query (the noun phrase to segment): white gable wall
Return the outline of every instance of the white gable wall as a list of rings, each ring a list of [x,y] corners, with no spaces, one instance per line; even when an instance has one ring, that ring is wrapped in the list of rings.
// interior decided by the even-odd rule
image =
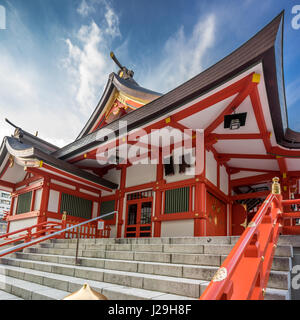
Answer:
[[[228,185],[229,181],[228,180],[228,175],[225,166],[221,165],[220,168],[220,187],[221,191],[228,195],[229,186]]]
[[[217,161],[215,160],[214,155],[212,152],[208,151],[206,151],[206,159],[205,163],[206,167],[206,178],[215,185],[217,186]]]

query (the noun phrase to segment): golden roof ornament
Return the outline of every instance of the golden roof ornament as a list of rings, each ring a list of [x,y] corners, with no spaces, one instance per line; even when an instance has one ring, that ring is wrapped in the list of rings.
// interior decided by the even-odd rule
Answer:
[[[75,292],[69,295],[62,299],[63,300],[108,300],[108,298],[94,290],[86,283],[85,283],[82,288]]]
[[[272,188],[272,194],[281,194],[281,190],[279,182],[280,179],[277,177],[275,177],[271,180],[273,181]]]
[[[11,154],[9,157],[9,166],[11,169],[14,165],[14,158]]]
[[[134,72],[133,71],[128,69],[120,63],[113,52],[110,52],[110,56],[112,59],[120,69],[119,74],[118,72],[119,77],[123,78],[124,79],[133,78],[134,74]]]

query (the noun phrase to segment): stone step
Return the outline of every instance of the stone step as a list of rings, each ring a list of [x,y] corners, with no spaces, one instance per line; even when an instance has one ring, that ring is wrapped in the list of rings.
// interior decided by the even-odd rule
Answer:
[[[89,259],[81,258],[83,264],[87,264],[89,266],[82,266],[82,271],[76,271],[77,274],[86,270],[92,269],[96,272],[92,276],[97,278],[89,278],[92,280],[99,280],[99,277],[110,279],[112,276],[110,272],[120,272],[116,278],[120,277],[119,281],[123,281],[121,278],[123,273],[129,276],[128,272],[132,273],[132,280],[129,280],[139,284],[141,280],[138,276],[147,274],[148,277],[155,276],[160,276],[183,277],[183,278],[204,281],[210,281],[218,268],[217,266],[201,266],[178,264],[173,265],[166,263],[147,263],[135,262],[131,259],[127,261],[117,260],[113,261],[109,259]],[[69,275],[73,275],[74,271],[72,268],[74,267],[75,261],[74,257],[70,256],[69,257],[56,255],[38,255],[40,254],[26,256],[26,252],[24,258],[31,258],[30,260],[18,259],[15,260],[20,262],[20,266],[27,266],[41,270],[38,268],[43,267],[42,271],[54,272],[51,267],[51,264],[57,265],[63,274]],[[290,289],[290,271],[279,271],[271,270],[268,287],[279,289]],[[22,257],[22,253],[17,253],[18,257]],[[11,263],[13,262],[14,258],[10,258]],[[124,285],[133,286],[131,283]],[[39,267],[39,263],[43,263],[43,265]],[[3,257],[1,261],[6,261]],[[175,292],[176,295],[181,293]],[[77,266],[74,268],[81,268]],[[32,263],[27,263],[31,261]],[[35,266],[32,265],[33,262]]]
[[[9,294],[9,296],[18,297],[15,299],[34,300],[60,300],[70,293],[43,285],[42,285],[26,281],[13,277],[6,275],[0,277],[0,286],[4,290],[6,294]],[[2,268],[1,273],[6,273]],[[1,268],[4,266],[0,266]]]
[[[300,247],[300,235],[283,235],[279,237],[277,245],[290,245],[294,247]]]
[[[99,281],[87,280],[85,278],[81,278],[57,274],[6,265],[0,265],[0,273],[18,280],[43,286],[50,288],[55,288],[60,290],[65,293],[58,298],[67,296],[70,292],[74,292],[78,290],[86,283],[87,283],[96,291],[105,295],[109,300],[184,300],[193,300],[196,298],[193,298],[156,291],[117,285]]]
[[[198,276],[194,269],[187,269],[186,271],[185,278],[179,278],[167,276],[152,275],[143,273],[129,272],[120,271],[88,267],[76,266],[38,261],[7,258],[1,258],[0,263],[13,266],[63,275],[76,277],[115,284],[147,290],[152,290],[167,293],[195,298],[199,298],[201,294],[201,285],[208,281],[186,278],[192,276]],[[206,267],[202,273],[203,277],[210,279],[216,270],[218,268]]]
[[[85,258],[81,257],[79,260],[80,265],[84,267],[102,268],[103,269],[123,271],[144,273],[148,274],[161,275],[176,277],[187,277],[194,279],[207,280],[207,281],[211,279],[218,267],[212,265],[204,266],[198,266],[186,264],[176,264],[149,262],[119,260],[115,260],[94,258]],[[38,261],[67,264],[68,265],[75,265],[75,258],[71,256],[49,255],[22,253],[17,253],[10,257],[15,257],[19,259]]]
[[[139,261],[150,262],[172,263],[202,265],[220,266],[224,261],[228,255],[221,255],[220,252],[224,252],[224,250],[218,250],[214,244],[209,248],[205,248],[206,253],[196,254],[156,252],[122,251],[91,250],[78,250],[78,256],[81,257],[98,258],[102,259]],[[276,247],[274,262],[272,268],[274,270],[289,271],[291,268],[291,261],[290,256],[292,253],[290,246]],[[71,249],[43,248],[45,247],[36,246],[24,249],[24,253],[32,253],[54,255],[75,256],[75,250]]]
[[[18,297],[17,296],[2,290],[0,290],[0,300],[23,300],[22,298]]]
[[[290,294],[289,290],[285,290],[277,289],[267,288],[266,290],[266,294],[264,300],[290,300]]]
[[[131,252],[129,251],[138,252],[155,252],[170,253],[203,254],[211,254],[228,255],[235,245],[229,244],[198,244],[91,244],[84,239],[80,241],[79,250],[79,254],[82,254],[82,251],[118,251]],[[42,243],[32,247],[33,248],[44,248],[52,250],[53,254],[58,254],[64,252],[64,254],[71,255],[75,254],[76,248],[76,244],[68,241],[58,243],[52,242]],[[275,251],[275,256],[289,257],[293,256],[292,245],[278,245]]]
[[[271,270],[280,271],[290,271],[292,267],[292,258],[290,257],[286,257],[274,256]],[[221,265],[226,260],[227,256],[223,255],[225,256],[221,256]]]
[[[201,279],[210,280],[214,273],[216,268],[205,278],[203,278],[203,272],[208,272],[208,268],[203,268],[204,266],[213,267],[219,267],[221,258],[220,256],[206,255],[180,255],[174,254],[172,257],[172,263],[165,263],[147,262],[127,260],[118,260],[95,258],[91,258],[79,257],[79,264],[85,267],[104,268],[104,269],[143,273],[176,277],[184,277],[188,274],[195,279]],[[75,265],[75,256],[53,255],[33,253],[17,252],[10,257],[15,257],[21,259],[57,263],[61,263],[71,265]],[[291,258],[287,258],[275,257],[272,270],[283,271],[290,271]],[[189,273],[193,270],[193,274]]]
[[[266,293],[264,299],[265,300],[290,300],[290,294],[289,290],[280,289],[268,288],[266,289]],[[207,284],[203,284],[203,288],[204,286],[205,288],[208,286],[209,282]]]
[[[231,244],[231,237],[223,236],[217,236],[211,237],[173,237],[151,238],[113,238],[91,239],[80,239],[80,242],[83,241],[90,244],[210,244]],[[51,239],[50,242],[59,243],[66,243],[64,242],[72,243],[76,243],[77,239]]]

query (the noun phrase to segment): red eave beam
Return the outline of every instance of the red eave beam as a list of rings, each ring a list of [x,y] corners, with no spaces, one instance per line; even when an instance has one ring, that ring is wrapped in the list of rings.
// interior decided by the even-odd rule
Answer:
[[[144,128],[128,135],[124,142],[122,138],[118,138],[114,141],[107,143],[100,147],[68,160],[69,163],[73,163],[78,162],[87,158],[95,158],[96,152],[101,153],[110,148],[118,147],[119,145],[131,140],[134,141],[137,136],[142,137],[145,133],[149,134],[151,130],[158,129],[162,128],[168,125],[179,128],[183,128],[185,127],[177,122],[203,110],[209,107],[242,91],[252,78],[253,73],[223,89],[202,100],[187,108],[178,112],[171,116],[171,123],[167,123],[165,118]]]
[[[219,153],[219,158],[232,158],[249,159],[267,159],[265,160],[271,159],[275,159],[275,157],[271,155],[253,154],[239,154],[223,153]]]
[[[232,114],[234,110],[238,108],[240,105],[252,91],[256,86],[257,88],[257,83],[256,83],[252,81],[254,73],[251,73],[247,78],[245,86],[243,89],[233,100],[211,124],[206,128],[205,132],[205,136],[207,136],[211,134],[224,120],[224,116],[230,114]]]
[[[243,140],[262,139],[262,135],[260,134],[255,133],[251,134],[219,134],[211,133],[208,138],[219,140]]]
[[[236,167],[231,167],[230,166],[231,174],[237,173],[241,171],[257,172],[266,173],[271,173],[275,175],[273,176],[277,175],[280,175],[280,172],[278,171],[263,169],[248,168]]]
[[[239,186],[251,185],[260,183],[265,182],[271,182],[272,178],[274,178],[274,174],[270,173],[266,174],[265,174],[254,176],[243,178],[232,180],[231,181],[231,185],[232,187]]]
[[[231,196],[230,198],[232,201],[248,199],[260,198],[261,197],[263,198],[268,196],[270,193],[270,191],[266,190],[268,191],[262,191],[250,193],[235,195],[236,196]]]
[[[184,110],[180,111],[174,115],[172,115],[173,121],[177,122],[194,114],[199,112],[228,98],[238,93],[245,88],[245,86],[249,81],[249,75],[210,96],[200,101],[189,107]]]
[[[0,180],[0,187],[2,186],[8,188],[14,189],[16,186],[14,183],[12,183],[2,180]]]

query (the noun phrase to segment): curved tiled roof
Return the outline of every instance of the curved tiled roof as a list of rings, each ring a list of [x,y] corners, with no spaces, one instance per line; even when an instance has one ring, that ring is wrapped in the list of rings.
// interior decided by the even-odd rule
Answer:
[[[282,44],[283,18],[284,12],[282,12],[276,18],[249,40],[240,47],[220,61],[193,78],[164,95],[144,106],[122,117],[122,121],[127,121],[127,127],[129,131],[139,127],[178,108],[182,105],[194,99],[220,85],[259,62],[263,64],[267,92],[269,101],[271,115],[277,142],[280,145],[287,146],[293,148],[300,148],[300,137],[298,143],[293,143],[292,146],[286,138],[287,126],[284,122],[284,118],[287,118],[287,114],[285,102],[285,92],[283,79],[278,79],[277,76],[278,69],[283,78],[283,68],[282,64],[276,63],[276,50],[282,56]],[[100,135],[98,130],[78,139],[72,143],[55,152],[53,156],[63,159],[68,159],[102,143],[96,139]],[[100,129],[100,133],[103,128],[111,130],[118,136],[119,120],[116,120]],[[282,95],[284,99],[280,99]]]

